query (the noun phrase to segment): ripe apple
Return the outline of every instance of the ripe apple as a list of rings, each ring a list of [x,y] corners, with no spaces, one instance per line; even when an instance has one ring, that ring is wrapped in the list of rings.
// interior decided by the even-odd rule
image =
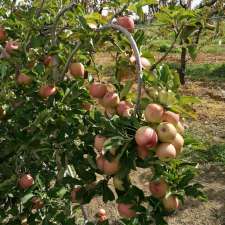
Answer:
[[[74,77],[84,77],[85,71],[84,65],[81,63],[72,63],[69,68],[70,74]]]
[[[112,108],[117,106],[119,104],[120,100],[118,94],[114,92],[107,92],[104,96],[102,100],[102,103],[104,107]]]
[[[79,187],[75,187],[77,188],[73,188],[70,194],[71,194],[71,199],[72,203],[80,203],[80,200],[77,199],[77,193],[82,189]]]
[[[92,108],[92,104],[88,103],[83,103],[82,106],[83,109],[87,111],[90,111]]]
[[[146,58],[144,57],[140,57],[142,67],[144,68],[142,69],[150,69],[151,65],[150,61]],[[136,59],[134,55],[132,55],[129,60],[130,60],[130,61],[133,65],[136,61]]]
[[[44,203],[42,199],[39,197],[34,197],[32,198],[33,208],[36,209],[40,209],[44,207]]]
[[[179,121],[176,126],[177,132],[181,134],[182,136],[184,133],[184,129],[185,131],[184,127],[180,121]]]
[[[166,196],[162,201],[164,208],[168,211],[173,211],[177,209],[178,209],[179,205],[179,200],[176,196],[172,195],[168,195],[170,196]]]
[[[55,86],[51,85],[45,85],[41,86],[41,87],[39,91],[39,95],[44,98],[48,98],[48,97],[56,94],[57,90],[57,88]]]
[[[180,118],[179,114],[173,113],[175,112],[167,111],[165,112],[164,112],[162,120],[165,122],[168,122],[174,125],[175,126],[176,126],[180,119]]]
[[[145,159],[149,156],[149,152],[148,148],[147,148],[143,146],[137,146],[137,151],[138,157],[144,160]]]
[[[89,92],[92,97],[97,98],[101,98],[106,94],[107,90],[107,86],[105,84],[94,82],[96,83],[93,83],[90,85]]]
[[[100,153],[102,153],[102,152],[104,145],[104,144],[107,139],[107,138],[101,135],[97,135],[95,136],[94,145],[95,149]]]
[[[141,57],[141,64],[144,70],[145,69],[147,70],[150,69],[151,65],[150,61],[146,58],[145,57]]]
[[[162,106],[157,104],[148,104],[144,112],[145,118],[147,122],[158,123],[162,121],[162,117],[163,117],[164,110]]]
[[[102,209],[99,209],[98,213],[97,213],[99,217],[104,216],[106,216],[106,212],[105,209],[101,208]]]
[[[161,198],[165,196],[169,188],[167,184],[164,179],[158,179],[160,180],[155,180],[150,182],[149,187],[149,189],[152,195],[153,196],[157,198]]]
[[[131,17],[125,16],[124,16],[117,18],[117,20],[118,25],[119,25],[123,27],[129,31],[129,32],[133,32],[135,26],[134,21]]]
[[[43,64],[47,67],[49,67],[53,65],[53,57],[51,55],[47,55],[44,57]]]
[[[32,82],[32,78],[27,75],[23,73],[20,73],[16,78],[16,80],[17,84],[22,85],[28,85]]]
[[[170,143],[175,147],[176,151],[176,155],[180,154],[182,150],[182,148],[184,144],[184,140],[182,136],[178,133],[177,132],[175,139]]]
[[[6,41],[5,49],[8,54],[12,54],[13,52],[14,51],[19,49],[19,45],[17,41],[8,41],[7,43]]]
[[[0,41],[4,41],[6,38],[6,32],[4,27],[0,27]]]
[[[136,132],[135,137],[136,143],[140,146],[144,147],[151,148],[155,147],[157,145],[158,139],[156,132],[152,128],[147,126],[142,126],[144,127],[140,127]]]
[[[171,123],[165,122],[163,122],[159,124],[157,128],[157,133],[158,137],[161,142],[166,142],[170,143],[171,142],[175,139],[177,132],[176,128]]]
[[[113,161],[109,161],[106,159],[101,155],[102,156],[99,156],[96,160],[97,167],[103,172],[107,175],[111,175],[115,174],[119,171],[120,167],[119,161],[116,159],[111,160]]]
[[[19,181],[19,185],[21,189],[25,189],[29,188],[33,185],[34,181],[33,177],[29,174],[25,174],[21,177],[20,177]]]
[[[133,104],[129,102],[125,101],[121,101],[118,105],[117,107],[117,111],[118,115],[123,117],[127,117],[131,116],[131,115],[133,108]]]
[[[164,161],[175,158],[176,156],[176,150],[174,146],[172,144],[168,143],[162,143],[158,145],[156,149],[156,155],[160,160]]]
[[[136,211],[132,209],[133,205],[131,204],[121,203],[120,202],[117,206],[118,211],[121,217],[127,218],[131,218],[136,216]]]

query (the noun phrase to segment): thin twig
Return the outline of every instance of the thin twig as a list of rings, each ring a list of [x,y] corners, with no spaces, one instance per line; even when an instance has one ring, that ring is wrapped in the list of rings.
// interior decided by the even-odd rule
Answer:
[[[124,34],[128,39],[133,50],[135,58],[136,58],[136,70],[138,78],[137,96],[136,104],[135,107],[135,111],[134,111],[136,115],[140,116],[140,105],[142,86],[142,67],[141,63],[140,54],[136,43],[133,37],[129,31],[121,26],[116,24],[110,23],[98,29],[95,30],[98,31],[99,31],[111,28],[118,30]]]
[[[66,12],[71,9],[76,5],[76,1],[71,2],[69,5],[68,5],[64,7],[64,8],[60,10],[58,14],[57,14],[55,19],[53,23],[52,30],[52,35],[53,45],[54,47],[57,43],[57,39],[56,32],[57,25],[61,16],[63,16],[65,13]]]
[[[69,66],[73,58],[73,57],[79,48],[81,44],[81,42],[77,42],[76,46],[75,47],[71,53],[68,59],[67,60],[67,61],[62,72],[60,76],[60,79],[62,79],[67,71],[68,71]]]
[[[57,25],[60,19],[60,17],[64,15],[66,11],[70,10],[71,9],[76,5],[76,1],[73,1],[68,5],[61,9],[58,14],[57,14],[53,23],[52,30],[52,45],[53,47],[57,46],[57,35],[56,31]],[[58,81],[60,79],[60,75],[58,70],[59,60],[57,55],[54,55],[53,58],[53,64],[52,68],[53,76],[54,81]]]

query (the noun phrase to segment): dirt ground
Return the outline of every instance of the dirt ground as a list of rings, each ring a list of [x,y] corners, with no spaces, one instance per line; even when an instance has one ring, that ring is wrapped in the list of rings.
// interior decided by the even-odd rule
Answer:
[[[200,173],[196,180],[200,182],[204,186],[204,190],[208,197],[208,202],[202,202],[192,199],[186,199],[184,203],[176,213],[176,214],[167,218],[169,225],[225,225],[225,167],[215,163],[213,164],[207,163],[209,164],[200,165]],[[220,82],[192,81],[189,80],[183,88],[182,86],[182,92],[186,95],[198,96],[202,101],[193,107],[198,115],[198,120],[189,120],[188,125],[191,133],[195,134],[203,140],[212,143],[225,143],[225,84]],[[100,198],[97,198],[92,201],[88,208],[88,214],[91,219],[98,209],[102,207],[106,209],[109,218],[111,222],[116,221],[119,217],[115,203],[109,203],[105,205]],[[143,189],[146,192],[148,192],[148,182],[152,172],[148,170],[138,169],[132,176],[136,185]],[[215,56],[204,57],[200,55],[198,59],[198,63],[207,62],[222,62],[219,56],[213,55]]]

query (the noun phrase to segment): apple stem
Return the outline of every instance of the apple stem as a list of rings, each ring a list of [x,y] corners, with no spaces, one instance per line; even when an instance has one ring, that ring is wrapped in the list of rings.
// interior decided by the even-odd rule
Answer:
[[[65,74],[68,70],[70,64],[73,58],[73,57],[79,48],[81,44],[81,42],[77,42],[76,46],[75,47],[71,53],[68,59],[67,60],[67,61],[61,74],[60,79],[64,79],[63,78]]]
[[[105,25],[100,28],[96,29],[98,31],[104,30],[110,28],[112,28],[118,30],[124,34],[128,39],[133,50],[136,60],[136,70],[138,78],[137,96],[137,98],[134,112],[139,118],[140,116],[140,104],[141,100],[142,84],[142,68],[140,55],[139,50],[137,46],[136,42],[130,32],[126,29],[119,25],[111,23]]]

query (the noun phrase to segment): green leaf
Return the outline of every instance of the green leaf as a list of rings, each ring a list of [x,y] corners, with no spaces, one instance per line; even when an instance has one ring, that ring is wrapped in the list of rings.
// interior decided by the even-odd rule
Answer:
[[[33,193],[29,193],[27,194],[21,198],[22,205],[23,204],[24,204],[30,200],[34,195]]]
[[[188,46],[188,51],[190,56],[193,62],[196,58],[197,56],[197,46],[195,45],[190,45],[192,46]]]
[[[123,99],[125,98],[126,100],[126,97],[128,94],[133,84],[134,83],[130,80],[128,80],[123,88],[120,93],[120,98]]]

